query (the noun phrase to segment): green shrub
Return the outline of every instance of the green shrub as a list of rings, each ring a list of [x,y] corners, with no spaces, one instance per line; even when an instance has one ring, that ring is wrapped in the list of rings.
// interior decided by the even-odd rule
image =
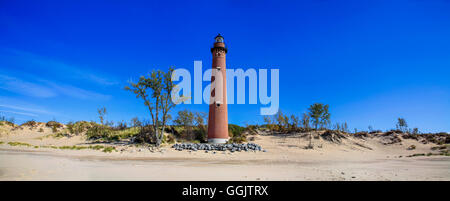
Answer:
[[[128,128],[117,130],[105,125],[103,125],[95,124],[86,131],[86,135],[88,139],[93,140],[102,139],[100,140],[111,141],[118,141],[125,138],[129,138],[135,136],[140,132],[140,128],[137,127],[133,128]]]
[[[32,145],[27,143],[17,142],[9,142],[7,143],[11,146],[24,146],[31,147]]]
[[[139,143],[146,143],[155,144],[156,142],[156,135],[155,135],[153,127],[150,125],[144,125],[139,129],[139,133],[135,135],[134,140],[134,142]]]
[[[111,153],[113,151],[118,151],[114,148],[116,147],[110,147],[112,146],[108,147],[105,147],[103,150],[103,152],[107,153]]]
[[[197,126],[196,128],[195,126],[193,130],[194,134],[194,138],[195,140],[199,140],[201,142],[207,142],[207,130],[206,126]]]
[[[68,130],[71,134],[75,134],[78,135],[84,132],[85,132],[92,127],[98,124],[94,123],[96,122],[79,121],[75,123],[69,122],[67,125]]]
[[[415,154],[407,156],[408,157],[412,157],[421,156],[425,156],[425,154],[423,153],[417,153],[419,154]]]
[[[100,145],[96,145],[94,146],[89,146],[90,149],[97,150],[104,149],[104,146]]]
[[[247,138],[246,134],[243,132],[247,129],[245,128],[237,125],[231,124],[229,124],[229,134],[230,138],[228,142],[231,143],[240,143],[245,142],[247,141],[246,137]]]
[[[230,138],[228,141],[228,143],[240,143],[247,142],[247,138],[244,136],[237,136]]]
[[[139,133],[140,129],[139,127],[134,127],[132,128],[128,128],[121,130],[113,130],[113,131],[110,136],[111,140],[117,140],[129,138],[135,136]]]
[[[228,125],[229,133],[233,136],[241,136],[242,134],[245,130],[245,128],[234,124],[230,124]]]
[[[87,130],[86,134],[87,138],[91,140],[102,139],[107,139],[111,136],[112,132],[112,129],[106,126],[100,125],[95,125],[93,126]]]
[[[75,145],[71,146],[61,146],[57,148],[61,149],[65,150],[64,149],[74,150],[78,150],[87,149],[91,147],[82,146],[78,146]]]

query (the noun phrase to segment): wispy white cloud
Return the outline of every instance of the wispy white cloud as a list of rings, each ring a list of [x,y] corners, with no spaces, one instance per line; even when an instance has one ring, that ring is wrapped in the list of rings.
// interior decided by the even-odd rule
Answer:
[[[75,98],[86,100],[86,99],[97,100],[107,100],[111,98],[111,96],[98,93],[92,91],[86,90],[76,87],[70,85],[58,84],[52,82],[48,82],[49,86],[53,87],[56,91],[63,95],[70,97]]]
[[[40,114],[55,115],[55,113],[49,111],[44,109],[40,109],[33,107],[26,107],[14,105],[2,103],[0,103],[0,108],[6,108],[11,109],[17,111],[17,110],[28,113],[36,113]]]
[[[57,95],[52,89],[44,86],[26,81],[13,77],[5,75],[0,74],[0,89],[6,90],[11,92],[35,97],[46,98],[53,97]]]
[[[12,111],[4,110],[0,110],[0,112],[9,113],[21,115],[34,117],[38,117],[38,115],[30,113],[22,112]]]
[[[71,85],[58,83],[46,80],[28,81],[23,80],[15,77],[0,74],[0,88],[11,92],[34,97],[43,98],[48,98],[55,97],[60,95],[79,99],[88,100],[108,100],[111,96],[79,88]]]
[[[29,52],[13,49],[2,49],[5,51],[13,54],[20,58],[21,62],[27,61],[35,68],[39,68],[49,70],[49,69],[53,72],[57,72],[58,76],[66,77],[71,79],[84,80],[93,83],[105,86],[109,86],[119,84],[119,81],[114,77],[103,72],[96,72],[91,69],[86,67],[82,67],[70,64],[56,60],[40,56]]]

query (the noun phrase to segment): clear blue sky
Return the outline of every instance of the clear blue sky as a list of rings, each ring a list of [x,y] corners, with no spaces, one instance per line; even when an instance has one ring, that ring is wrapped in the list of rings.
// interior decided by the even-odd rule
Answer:
[[[396,117],[404,117],[411,127],[417,127],[422,131],[450,131],[450,1],[326,1],[236,1],[140,1],[0,1],[0,114],[10,117],[14,117],[18,123],[31,119],[46,121],[54,119],[60,121],[97,120],[96,109],[103,105],[110,111],[106,119],[115,121],[128,120],[135,116],[149,118],[148,112],[140,100],[122,89],[130,78],[135,78],[156,68],[164,70],[171,66],[193,70],[193,60],[203,60],[204,70],[212,65],[210,49],[215,34],[222,33],[229,48],[227,59],[227,68],[280,68],[280,107],[285,113],[301,115],[311,103],[318,102],[329,104],[333,122],[347,122],[350,128],[366,129],[370,125],[377,129],[395,128]],[[261,123],[263,118],[259,114],[260,105],[246,105],[229,105],[229,121],[236,124]],[[173,113],[184,108],[207,112],[208,105],[178,105]]]

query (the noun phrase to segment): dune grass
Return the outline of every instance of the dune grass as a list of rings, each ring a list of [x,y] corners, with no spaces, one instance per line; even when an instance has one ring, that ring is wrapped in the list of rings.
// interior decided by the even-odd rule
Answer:
[[[17,142],[8,142],[8,145],[13,146],[23,146],[32,147],[33,145],[27,143]]]
[[[109,153],[110,153],[113,151],[117,151],[115,147],[111,146],[96,145],[84,146],[78,146],[74,145],[70,146],[42,146],[32,145],[27,143],[19,142],[8,142],[8,145],[13,146],[23,146],[37,148],[47,148],[65,150],[83,150],[87,149],[96,150],[102,150],[102,152]],[[5,142],[0,142],[0,144],[3,144]]]
[[[103,150],[103,152],[107,153],[111,153],[113,151],[117,151],[115,148],[115,147],[108,146],[110,147],[105,147]]]

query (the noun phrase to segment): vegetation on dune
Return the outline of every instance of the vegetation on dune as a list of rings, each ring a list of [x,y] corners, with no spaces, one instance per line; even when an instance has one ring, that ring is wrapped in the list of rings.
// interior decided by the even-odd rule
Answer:
[[[110,153],[113,151],[117,151],[115,147],[111,146],[96,145],[92,146],[93,145],[87,146],[78,146],[74,145],[70,146],[42,146],[32,145],[27,143],[19,142],[8,142],[8,145],[13,146],[23,146],[35,148],[47,148],[65,150],[83,150],[87,149],[96,150],[101,150],[106,153]],[[0,142],[0,144],[3,144],[5,142]]]
[[[135,136],[139,134],[141,130],[141,128],[137,127],[130,128],[116,129],[113,127],[111,127],[103,125],[95,125],[87,130],[86,135],[87,139],[92,140],[113,141],[118,141],[123,139],[127,139]]]
[[[368,126],[368,131],[359,131],[355,128],[352,134],[350,131],[347,122],[331,124],[330,117],[329,106],[321,103],[316,103],[307,108],[308,112],[304,113],[303,114],[301,119],[294,115],[285,115],[281,110],[276,114],[272,116],[264,116],[263,119],[266,124],[262,126],[271,134],[308,133],[309,135],[309,145],[305,148],[313,148],[312,142],[313,134],[315,139],[321,138],[330,142],[339,143],[350,134],[356,137],[362,138],[374,136],[381,136],[384,144],[392,144],[401,142],[404,139],[414,139],[424,144],[431,143],[435,143],[439,145],[450,143],[450,135],[447,133],[421,133],[418,128],[409,129],[405,118],[398,118],[395,125],[397,129],[392,129],[385,132],[375,129],[371,126]]]
[[[15,127],[16,126],[14,122],[15,122],[15,119],[14,118],[10,118],[8,119],[4,116],[0,116],[0,126],[4,125],[8,125],[12,127]]]
[[[114,148],[116,147],[110,147],[112,146],[108,147],[105,147],[103,150],[103,152],[107,153],[111,153],[113,151],[118,151]]]
[[[262,125],[266,128],[272,133],[286,133],[303,132],[307,132],[311,130],[310,126],[311,122],[310,120],[311,118],[307,113],[303,113],[302,118],[299,117],[293,114],[289,116],[290,115],[286,115],[280,110],[279,112],[272,116],[264,116],[263,119],[265,125]]]
[[[174,124],[169,131],[172,134],[169,134],[169,138],[178,139],[181,141],[190,141],[207,142],[207,127],[205,123],[206,114],[202,112],[194,112],[187,110],[178,111],[178,115],[174,121],[173,120]]]
[[[46,127],[50,127],[51,128],[53,133],[55,133],[59,131],[57,130],[64,127],[64,125],[54,120],[53,120],[51,121],[50,121],[46,123]]]
[[[85,132],[90,128],[96,125],[96,123],[95,122],[79,121],[74,123],[70,122],[66,125],[69,133],[77,135],[81,134]]]
[[[67,125],[67,129],[68,133],[77,135],[83,132],[88,140],[97,140],[110,142],[111,141],[118,141],[122,139],[130,138],[138,134],[141,130],[139,126],[129,128],[125,122],[119,122],[115,127],[112,122],[107,122],[105,125],[105,115],[108,113],[105,107],[98,109],[99,119],[101,123],[81,121],[75,123],[69,122]],[[136,119],[134,119],[135,125],[140,125],[141,123]],[[67,135],[62,133],[62,137]]]
[[[86,135],[87,139],[92,140],[104,139],[113,140],[119,140],[112,136],[112,130],[110,127],[103,125],[95,125],[93,126],[87,130]]]
[[[74,150],[78,150],[87,149],[90,147],[82,146],[78,146],[72,145],[74,146],[63,146],[57,147],[58,149],[67,150],[65,149]]]
[[[247,129],[243,127],[233,124],[229,124],[228,126],[229,130],[229,134],[230,138],[228,142],[229,143],[240,143],[247,142],[247,135],[245,132]]]
[[[301,118],[293,114],[289,115],[279,111],[276,115],[263,117],[266,124],[262,126],[254,125],[248,125],[244,127],[232,124],[229,124],[229,143],[239,143],[246,142],[248,135],[256,134],[264,127],[272,134],[305,133],[309,133],[309,144],[306,148],[313,148],[312,142],[313,136],[317,139],[321,138],[329,142],[339,143],[350,134],[347,123],[339,123],[331,124],[330,119],[329,106],[321,103],[317,103],[310,106],[307,113],[303,113]],[[92,122],[80,122],[75,124],[86,125],[86,135],[89,140],[100,140],[104,142],[118,141],[124,139],[130,139],[131,142],[138,143],[151,143],[156,144],[156,135],[152,122],[142,122],[137,118],[132,118],[130,125],[133,127],[127,127],[127,123],[123,121],[114,126],[111,122],[105,125]],[[205,113],[189,111],[185,109],[178,112],[176,117],[173,121],[174,124],[165,126],[164,134],[160,143],[191,142],[200,143],[207,142],[207,125],[205,124],[207,116]],[[419,133],[418,129],[406,129],[406,120],[402,119],[398,124],[400,129],[391,130],[384,133],[380,130],[376,130],[369,126],[367,131],[354,131],[353,136],[362,138],[371,136],[369,134],[378,135],[389,136],[386,140],[385,144],[390,144],[401,142],[401,139],[415,139],[424,143],[432,142],[438,144],[450,143],[450,139],[447,134],[441,136],[438,134],[415,134]],[[105,120],[106,109],[102,108],[99,112],[99,117],[101,123]],[[401,138],[397,136],[390,136],[402,134]],[[68,126],[69,129],[75,126]]]
[[[158,146],[163,143],[187,142],[202,143],[207,142],[207,117],[206,113],[187,110],[178,111],[172,125],[167,125],[172,118],[169,112],[174,106],[169,92],[175,90],[173,84],[169,80],[173,70],[172,69],[167,73],[160,71],[154,71],[146,77],[141,77],[138,83],[131,83],[126,89],[135,93],[138,98],[142,98],[152,117],[151,121],[141,121],[136,117],[131,119],[130,123],[122,121],[115,123],[106,121],[107,110],[104,106],[97,110],[99,122],[89,121],[68,122],[66,126],[54,120],[47,122],[45,127],[38,126],[42,124],[33,120],[27,121],[18,127],[13,123],[13,119],[7,120],[5,116],[0,116],[0,125],[10,125],[15,127],[11,130],[22,129],[24,125],[33,128],[39,127],[38,132],[45,132],[44,127],[51,128],[54,133],[37,138],[42,139],[48,137],[59,138],[77,135],[84,135],[87,139],[96,142],[110,142],[128,140],[132,143],[149,143]],[[395,129],[388,130],[384,132],[369,126],[367,131],[359,131],[355,128],[353,133],[350,132],[347,122],[331,124],[329,106],[322,103],[315,103],[299,116],[292,114],[285,114],[281,110],[273,116],[263,116],[264,125],[247,125],[243,127],[238,125],[229,124],[229,143],[242,143],[247,141],[247,137],[261,132],[278,135],[305,133],[309,134],[309,144],[306,148],[313,148],[312,142],[313,138],[339,143],[351,134],[355,137],[362,138],[380,136],[383,144],[392,144],[402,142],[403,139],[412,139],[424,144],[433,143],[440,145],[450,144],[450,135],[446,133],[421,133],[418,128],[410,129],[404,118],[398,118],[395,125]],[[49,146],[49,148],[64,149],[105,149],[105,147],[93,147],[65,146],[61,147]],[[9,142],[10,146],[34,146],[26,143]],[[440,150],[440,155],[448,155],[448,149]],[[411,146],[407,149],[412,150],[416,147]],[[256,140],[253,136],[250,141]],[[110,152],[110,147],[105,152]],[[9,128],[3,128],[9,132]]]
[[[184,138],[184,139],[192,141],[192,140],[196,139],[196,135],[195,137],[193,132],[194,120],[194,115],[191,111],[184,109],[186,110],[179,111],[178,114],[177,118],[174,121],[175,125],[177,125],[184,128],[183,130],[184,131],[180,133],[180,137]]]
[[[33,120],[29,120],[29,121],[24,122],[26,123],[21,124],[21,126],[27,126],[32,127],[32,128],[37,126],[39,124],[37,122]]]

